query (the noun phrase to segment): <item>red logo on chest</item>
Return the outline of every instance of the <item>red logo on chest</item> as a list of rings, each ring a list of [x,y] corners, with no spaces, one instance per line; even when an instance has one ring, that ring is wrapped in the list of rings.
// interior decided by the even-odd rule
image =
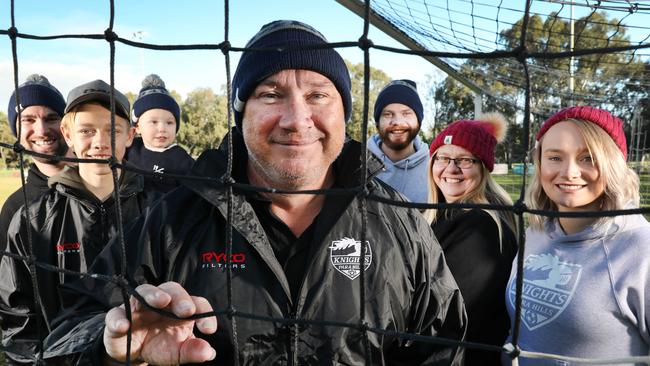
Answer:
[[[230,266],[234,269],[242,269],[246,268],[246,253],[231,253],[230,257],[228,257],[227,252],[222,252],[208,251],[200,254],[201,262],[201,268],[205,269],[214,268],[226,268],[226,266]]]
[[[60,243],[56,245],[56,249],[58,254],[69,253],[79,253],[80,248],[81,244],[77,242],[73,242],[75,243]]]

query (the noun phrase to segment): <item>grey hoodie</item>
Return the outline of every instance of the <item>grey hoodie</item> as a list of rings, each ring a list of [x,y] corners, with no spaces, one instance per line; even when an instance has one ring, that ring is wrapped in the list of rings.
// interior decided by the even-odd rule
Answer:
[[[409,156],[399,161],[395,162],[388,158],[381,149],[382,139],[377,133],[368,140],[368,149],[375,155],[381,159],[385,167],[377,176],[381,180],[389,185],[399,192],[403,194],[412,202],[421,202],[426,203],[428,199],[428,192],[427,173],[429,158],[429,150],[428,145],[417,136],[413,141],[415,152]]]
[[[526,236],[522,314],[519,345],[522,350],[588,358],[612,358],[648,355],[650,348],[650,243],[650,225],[641,214],[601,220],[578,233],[570,235],[565,234],[556,220],[548,220],[544,232],[528,229]],[[514,315],[516,264],[516,258],[506,292],[506,301],[512,324]],[[519,365],[580,365],[580,363],[524,358],[519,358]],[[503,357],[504,365],[510,365],[510,359]]]

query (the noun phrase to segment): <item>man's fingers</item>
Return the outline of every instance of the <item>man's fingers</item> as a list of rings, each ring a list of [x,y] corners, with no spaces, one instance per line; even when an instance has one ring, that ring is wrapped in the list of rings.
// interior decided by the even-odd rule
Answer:
[[[124,359],[126,355],[125,342],[125,337],[129,329],[129,322],[126,316],[123,306],[113,308],[106,314],[105,321],[105,327],[103,335],[103,341],[107,355],[114,359],[120,360]]]
[[[167,293],[164,289],[148,284],[144,284],[137,287],[136,290],[145,300],[152,307],[161,309],[166,307],[172,300],[171,295]],[[133,297],[131,297],[131,304],[134,311],[141,309],[142,305]]]
[[[196,307],[191,297],[181,285],[175,282],[167,282],[158,286],[158,289],[162,290],[171,297],[171,301],[169,303],[170,310],[176,315],[184,318],[193,315],[196,311]]]
[[[118,338],[124,336],[127,332],[129,328],[129,322],[126,316],[124,308],[122,306],[113,308],[106,314],[105,321],[106,326],[105,333],[105,337],[114,338]]]
[[[200,363],[212,360],[216,357],[216,352],[214,348],[212,348],[208,342],[202,339],[198,338],[192,338],[185,341],[181,347],[180,352],[180,357],[179,364],[192,363]]]
[[[205,318],[197,319],[196,324],[198,330],[205,334],[213,334],[217,329],[217,320],[216,316],[211,316]],[[195,305],[197,314],[212,312],[213,310],[211,305],[205,298],[201,297],[191,296],[192,299]]]

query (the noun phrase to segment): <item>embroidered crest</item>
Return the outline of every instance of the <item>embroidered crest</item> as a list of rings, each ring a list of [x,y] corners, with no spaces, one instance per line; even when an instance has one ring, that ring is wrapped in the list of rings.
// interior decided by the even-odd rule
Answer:
[[[448,135],[444,137],[444,139],[443,143],[447,145],[452,144],[453,136],[454,135]]]
[[[522,322],[528,329],[532,331],[553,321],[564,311],[570,302],[580,279],[581,266],[573,263],[562,262],[559,257],[548,253],[539,255],[529,255],[524,262],[524,276],[522,296]],[[508,291],[508,295],[511,305],[515,308],[516,281],[511,281]]]
[[[339,240],[332,241],[332,245],[329,247],[330,251],[330,260],[335,269],[347,277],[352,280],[356,279],[360,274],[361,262],[361,242],[352,238],[345,237]],[[372,262],[372,252],[370,243],[366,240],[364,262],[364,270],[367,270],[370,266]]]

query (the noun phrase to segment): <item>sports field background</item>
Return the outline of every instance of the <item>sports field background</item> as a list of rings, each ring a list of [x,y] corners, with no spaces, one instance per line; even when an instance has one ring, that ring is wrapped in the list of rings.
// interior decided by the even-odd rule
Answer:
[[[21,185],[20,172],[17,170],[0,170],[0,208],[8,197],[8,196],[17,190]]]

